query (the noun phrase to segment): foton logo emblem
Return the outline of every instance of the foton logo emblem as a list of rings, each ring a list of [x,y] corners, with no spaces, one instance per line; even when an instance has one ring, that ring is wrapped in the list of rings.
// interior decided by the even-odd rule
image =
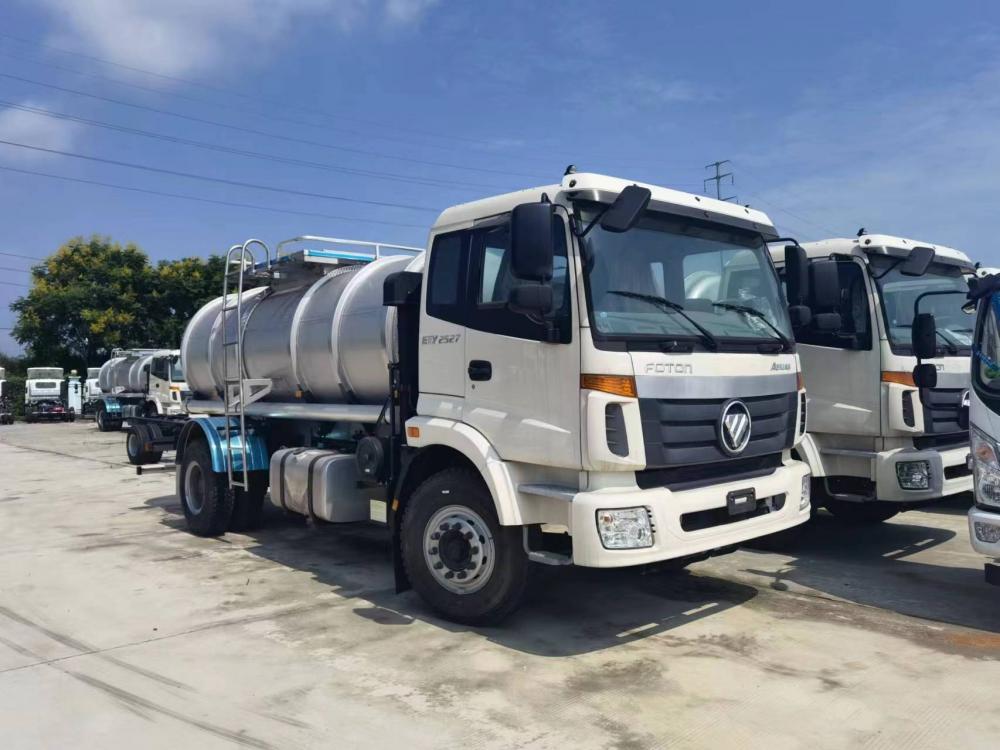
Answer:
[[[678,375],[693,374],[693,368],[691,364],[687,363],[648,363],[645,367],[646,374],[653,374],[658,375],[665,374]]]

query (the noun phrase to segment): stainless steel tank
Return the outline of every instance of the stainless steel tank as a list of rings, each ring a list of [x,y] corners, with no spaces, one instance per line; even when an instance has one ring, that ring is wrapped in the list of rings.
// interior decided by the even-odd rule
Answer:
[[[337,267],[314,281],[286,287],[260,288],[245,292],[242,303],[244,327],[242,375],[247,378],[266,378],[272,380],[272,390],[265,400],[280,402],[307,401],[322,403],[381,403],[388,395],[388,363],[395,358],[395,309],[382,306],[382,288],[385,277],[399,270],[421,270],[424,256],[388,256],[364,264]],[[223,347],[222,297],[203,306],[189,322],[181,344],[181,357],[188,385],[197,399],[220,399],[224,391],[223,356],[234,356],[235,347]],[[236,313],[228,313],[227,342],[236,338]],[[231,359],[230,375],[234,377],[241,371]]]
[[[98,376],[99,386],[103,392],[108,394],[128,390],[128,369],[137,357],[133,356],[118,356],[110,359],[102,365]]]
[[[143,354],[135,359],[129,366],[127,372],[127,391],[134,393],[141,393],[146,390],[148,381],[147,377],[153,354]]]

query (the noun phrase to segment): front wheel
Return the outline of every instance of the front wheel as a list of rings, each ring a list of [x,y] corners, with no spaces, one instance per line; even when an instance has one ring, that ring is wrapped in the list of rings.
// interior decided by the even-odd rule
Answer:
[[[873,524],[883,522],[898,514],[899,508],[894,504],[882,501],[854,502],[830,499],[825,499],[824,505],[831,514],[839,520],[854,524]]]
[[[233,492],[228,488],[225,474],[214,473],[208,446],[202,439],[187,446],[181,464],[178,484],[180,498],[188,529],[197,536],[217,536],[225,532],[233,513]]]
[[[95,419],[99,432],[108,432],[117,430],[119,427],[114,419],[110,417],[106,409],[99,406]]]
[[[126,436],[126,449],[129,462],[134,465],[145,465],[158,463],[162,457],[162,451],[150,450],[146,450],[142,436],[135,427],[130,427]]]
[[[402,523],[402,555],[407,574],[413,587],[430,606],[447,619],[464,624],[490,624],[498,622],[515,610],[522,600],[528,581],[529,563],[524,549],[521,527],[500,526],[491,495],[478,477],[466,470],[450,469],[439,473],[424,481],[414,492],[407,502]]]

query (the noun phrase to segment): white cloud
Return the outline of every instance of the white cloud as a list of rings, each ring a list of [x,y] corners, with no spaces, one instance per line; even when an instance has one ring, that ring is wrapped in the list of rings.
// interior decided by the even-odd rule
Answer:
[[[9,141],[58,150],[67,150],[74,144],[79,128],[79,124],[68,121],[55,119],[23,110],[8,107],[0,110],[0,140]],[[15,159],[22,162],[43,160],[57,157],[57,155],[0,144],[0,155],[5,159]],[[20,104],[29,107],[42,107],[43,105],[30,101],[25,101]]]
[[[224,64],[235,67],[257,62],[279,45],[291,45],[297,29],[308,22],[310,28],[319,23],[347,32],[371,18],[381,18],[386,25],[396,26],[413,24],[434,4],[437,0],[36,0],[37,4],[50,11],[55,28],[50,38],[53,45],[87,53],[123,65],[145,69],[167,76],[196,75]]]

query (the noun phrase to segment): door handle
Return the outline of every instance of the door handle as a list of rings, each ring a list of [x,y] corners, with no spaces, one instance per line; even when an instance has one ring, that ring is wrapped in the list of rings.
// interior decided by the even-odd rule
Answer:
[[[468,373],[470,380],[477,381],[487,381],[491,379],[492,375],[492,367],[491,362],[483,360],[471,360],[468,366]]]

